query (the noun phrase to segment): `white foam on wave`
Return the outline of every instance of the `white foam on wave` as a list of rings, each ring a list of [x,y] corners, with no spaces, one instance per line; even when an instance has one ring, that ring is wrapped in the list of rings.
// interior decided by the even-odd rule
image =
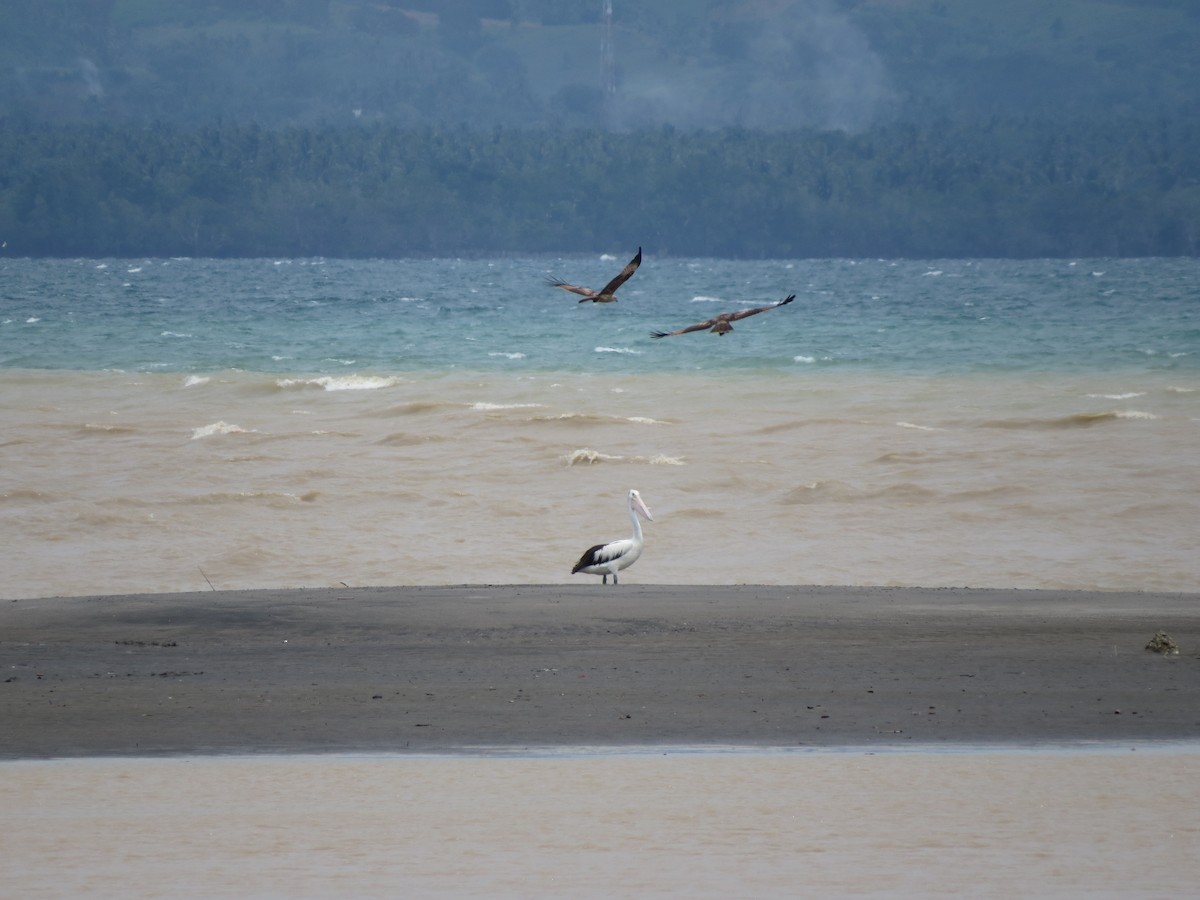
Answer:
[[[29,317],[24,321],[28,324],[33,324],[37,323],[41,321],[41,317]]]
[[[935,427],[920,425],[902,421],[895,423],[897,427],[921,431],[934,432],[943,430]]]
[[[630,348],[618,348],[602,346],[597,346],[594,352],[601,353],[611,353],[624,354],[641,355],[642,351]]]
[[[643,425],[670,425],[670,422],[642,416],[630,416],[626,417],[601,415],[573,412],[566,412],[553,415],[537,416],[531,421],[544,422],[580,422],[588,424],[606,422],[622,422]]]
[[[170,331],[164,331],[159,334],[162,337],[190,338],[194,336],[189,333],[185,333]]]
[[[684,458],[660,454],[655,454],[651,456],[641,456],[627,457],[620,455],[607,454],[590,448],[581,448],[563,456],[564,460],[568,466],[585,465],[594,465],[606,462],[624,462],[638,464],[681,466],[687,465]]]
[[[1127,392],[1118,394],[1088,394],[1088,398],[1097,399],[1122,400],[1130,399],[1138,397],[1145,396],[1145,392]]]
[[[222,420],[215,423],[193,429],[192,439],[199,439],[217,435],[240,433],[257,433],[252,430],[245,429],[235,424],[231,424]]]
[[[565,461],[568,466],[582,465],[591,465],[603,462],[624,459],[621,456],[605,454],[590,448],[580,448],[568,454],[564,457]]]
[[[183,385],[185,388],[205,385],[210,382],[210,378],[206,376],[190,375],[184,380]]]
[[[683,458],[679,457],[674,457],[663,454],[657,454],[645,459],[651,465],[659,465],[682,466],[686,464]]]
[[[1180,386],[1170,386],[1165,389],[1170,393],[1179,393],[1183,394],[1196,392],[1195,388],[1184,387]]]
[[[724,302],[723,298],[704,295],[696,295],[690,301],[696,303],[715,302]]]
[[[398,378],[390,376],[378,376],[346,375],[344,376],[322,376],[305,379],[281,379],[276,382],[277,386],[284,389],[314,387],[320,387],[327,391],[366,390],[374,390],[392,387],[400,383]]]
[[[1115,411],[1114,416],[1119,419],[1148,420],[1156,420],[1160,417],[1150,412],[1135,410]]]
[[[808,364],[812,364],[816,362],[815,357],[805,356],[801,355],[793,356],[793,361],[796,362]]]
[[[526,354],[521,352],[489,352],[488,357],[498,358],[501,357],[513,360],[526,359]]]

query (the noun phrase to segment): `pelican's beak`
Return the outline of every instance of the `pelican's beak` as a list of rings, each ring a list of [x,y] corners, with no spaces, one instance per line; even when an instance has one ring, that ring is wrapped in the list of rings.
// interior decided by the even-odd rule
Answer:
[[[634,507],[643,517],[649,521],[653,521],[653,518],[649,510],[639,495],[634,497]]]

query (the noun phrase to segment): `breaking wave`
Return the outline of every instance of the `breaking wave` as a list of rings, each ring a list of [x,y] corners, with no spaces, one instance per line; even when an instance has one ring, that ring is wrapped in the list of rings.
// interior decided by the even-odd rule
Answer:
[[[594,465],[606,462],[620,462],[634,464],[681,466],[687,465],[684,458],[671,456],[664,454],[656,454],[649,456],[634,456],[630,457],[608,454],[588,448],[579,448],[563,457],[567,466],[588,465]]]
[[[192,439],[199,439],[216,435],[221,435],[239,433],[257,433],[252,430],[245,429],[235,424],[226,423],[224,420],[214,423],[193,429]]]
[[[309,388],[318,387],[327,391],[366,390],[374,390],[392,387],[400,383],[400,379],[390,376],[342,375],[344,376],[322,376],[304,379],[294,378],[279,379],[276,383],[278,387],[284,389]]]

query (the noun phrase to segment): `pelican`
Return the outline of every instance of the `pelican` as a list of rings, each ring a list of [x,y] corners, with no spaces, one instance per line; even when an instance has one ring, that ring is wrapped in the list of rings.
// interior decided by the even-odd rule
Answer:
[[[557,287],[582,296],[580,303],[590,300],[594,303],[605,303],[617,301],[616,292],[634,273],[640,265],[642,257],[642,250],[640,246],[637,253],[618,275],[611,280],[605,287],[598,292],[593,289],[569,284],[558,278],[547,278],[546,283],[551,286]]]
[[[641,526],[638,518],[639,514],[649,521],[653,521],[652,515],[644,503],[638,491],[630,489],[627,504],[633,531],[631,538],[618,540],[593,546],[586,551],[572,569],[572,575],[581,572],[588,574],[601,575],[603,584],[607,584],[607,577],[612,574],[614,585],[618,584],[617,573],[633,564],[641,555],[643,548],[643,539]]]
[[[714,317],[704,321],[673,332],[651,331],[651,338],[660,338],[707,330],[719,335],[723,335],[733,330],[732,322],[789,304],[796,298],[793,293],[784,299],[772,304],[733,312],[721,313]]]

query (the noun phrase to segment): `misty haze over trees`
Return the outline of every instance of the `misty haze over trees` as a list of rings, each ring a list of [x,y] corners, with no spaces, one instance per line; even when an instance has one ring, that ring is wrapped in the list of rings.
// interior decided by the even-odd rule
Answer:
[[[596,250],[644,244],[648,252],[722,256],[926,256],[1196,255],[1200,239],[1200,5],[1191,0],[662,0],[256,0],[41,0],[7,6],[0,44],[0,232],[9,255],[299,255],[364,256]]]

